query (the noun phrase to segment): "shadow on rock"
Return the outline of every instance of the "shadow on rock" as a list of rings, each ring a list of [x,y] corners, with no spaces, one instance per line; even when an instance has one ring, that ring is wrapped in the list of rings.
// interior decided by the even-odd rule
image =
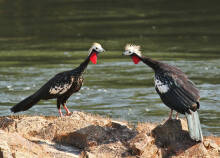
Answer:
[[[90,147],[113,143],[117,142],[121,142],[123,144],[131,139],[136,136],[137,132],[136,130],[130,128],[125,125],[122,124],[115,121],[116,122],[111,122],[104,126],[94,125],[90,125],[73,132],[68,133],[63,135],[58,135],[52,140],[58,143],[65,144],[74,146],[78,148],[83,149]]]
[[[169,120],[164,123],[165,124],[159,125],[154,129],[152,131],[152,135],[155,139],[155,144],[159,147],[157,148],[162,148],[162,157],[166,157],[180,154],[189,148],[193,146],[197,143],[191,139],[187,130],[187,125],[186,121],[176,120]]]

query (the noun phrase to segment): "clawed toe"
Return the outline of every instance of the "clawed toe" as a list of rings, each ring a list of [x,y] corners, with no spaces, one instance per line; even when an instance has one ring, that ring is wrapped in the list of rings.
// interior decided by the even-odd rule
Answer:
[[[72,114],[72,112],[68,112],[70,113],[66,113],[65,116],[71,116]]]

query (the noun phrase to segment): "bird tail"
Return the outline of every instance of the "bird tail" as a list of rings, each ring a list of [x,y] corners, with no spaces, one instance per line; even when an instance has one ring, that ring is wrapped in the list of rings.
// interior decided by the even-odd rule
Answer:
[[[189,133],[191,138],[196,141],[201,141],[201,142],[203,141],[203,137],[201,128],[200,123],[199,115],[197,111],[193,112],[194,111],[190,111],[191,113],[192,114],[186,113],[185,113],[187,120]]]
[[[30,96],[20,102],[12,107],[11,110],[12,112],[17,113],[15,112],[25,111],[27,110],[37,103],[40,99],[41,98],[37,96],[39,95],[34,94]]]

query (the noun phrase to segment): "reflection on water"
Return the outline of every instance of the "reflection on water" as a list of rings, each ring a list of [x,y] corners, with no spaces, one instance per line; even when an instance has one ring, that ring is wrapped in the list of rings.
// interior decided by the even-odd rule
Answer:
[[[12,1],[0,0],[0,97],[0,115],[8,115],[10,107],[37,90],[44,83],[56,73],[74,68],[87,56],[87,50],[93,42],[100,42],[108,52],[99,56],[97,65],[90,64],[85,75],[85,83],[80,92],[72,96],[68,101],[68,107],[72,110],[80,110],[127,120],[131,122],[144,121],[160,121],[168,116],[169,109],[163,105],[153,86],[153,71],[143,64],[135,65],[127,58],[121,56],[124,45],[129,42],[141,45],[145,55],[158,59],[179,67],[196,83],[201,93],[201,106],[200,115],[203,128],[206,134],[212,133],[220,136],[220,126],[219,122],[220,116],[219,102],[220,90],[220,44],[220,6],[217,0],[210,2],[194,0],[190,2],[169,0],[144,0],[136,1],[130,0],[112,1],[90,0],[69,0],[37,1],[31,0],[27,1],[23,0]],[[57,113],[55,99],[41,102],[24,113],[51,115]]]

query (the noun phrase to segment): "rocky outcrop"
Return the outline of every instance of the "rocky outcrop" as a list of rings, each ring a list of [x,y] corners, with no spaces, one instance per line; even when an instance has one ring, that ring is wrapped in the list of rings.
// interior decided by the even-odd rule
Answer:
[[[150,157],[160,158],[169,157],[219,157],[220,149],[220,139],[216,137],[206,137],[202,143],[197,143],[191,140],[187,131],[187,125],[185,120],[171,120],[160,124],[144,123],[139,123],[135,128],[126,122],[116,121],[110,119],[81,112],[75,112],[70,116],[63,117],[47,116],[8,116],[0,117],[0,157],[9,158],[42,158],[40,157],[48,158],[52,157],[61,158],[83,157],[94,158],[137,157],[141,157],[145,158]]]

